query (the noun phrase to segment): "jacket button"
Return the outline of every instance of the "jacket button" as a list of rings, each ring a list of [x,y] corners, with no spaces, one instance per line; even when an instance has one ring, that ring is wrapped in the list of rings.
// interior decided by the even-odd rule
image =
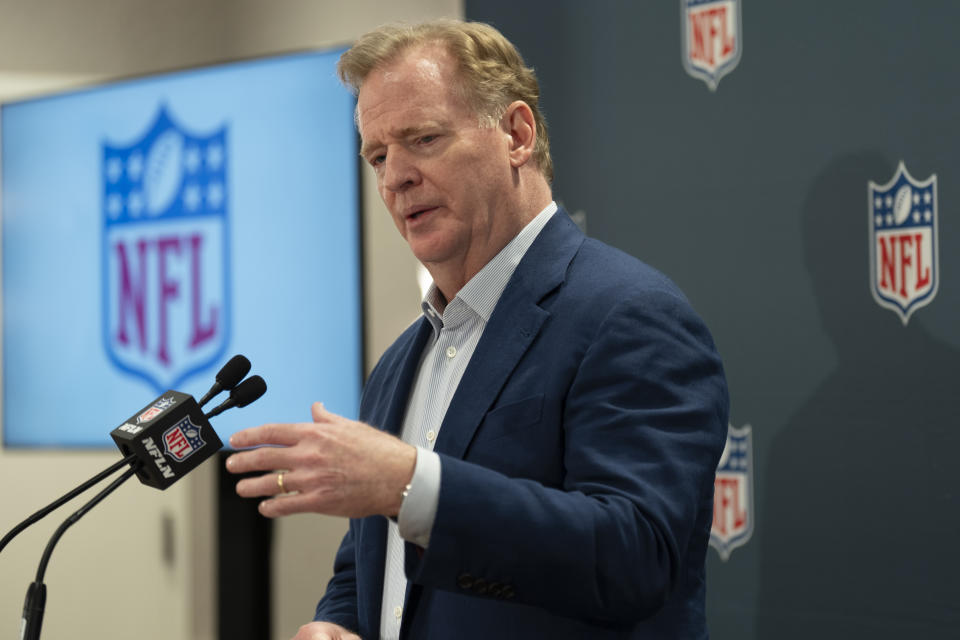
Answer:
[[[515,591],[511,585],[504,585],[502,593],[502,597],[506,599],[511,599],[515,597]]]
[[[489,593],[493,596],[498,598],[502,597],[503,591],[503,585],[497,582],[492,582],[489,586]]]
[[[473,583],[473,590],[478,594],[482,595],[488,593],[488,584],[486,580],[482,578],[477,578]]]
[[[472,588],[474,583],[473,577],[469,573],[464,573],[459,576],[457,580],[457,585],[462,589],[467,590]]]

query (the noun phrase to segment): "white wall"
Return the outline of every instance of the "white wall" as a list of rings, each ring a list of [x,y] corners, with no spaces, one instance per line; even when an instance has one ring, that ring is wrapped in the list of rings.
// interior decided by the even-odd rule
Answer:
[[[461,0],[353,0],[349,2],[305,0],[0,0],[0,101],[107,79],[274,53],[346,43],[382,22],[462,15]],[[131,482],[68,531],[55,551],[45,579],[49,592],[43,637],[79,640],[127,638],[135,628],[138,640],[177,638],[203,640],[215,638],[213,467],[205,466],[164,493]],[[364,229],[367,369],[392,339],[418,314],[415,263],[397,234],[371,183],[369,174],[364,174]],[[274,639],[290,638],[308,618],[331,573],[332,556],[346,524],[339,519],[302,515],[277,522],[274,553]],[[41,505],[118,459],[114,452],[51,453],[0,450],[0,536]],[[19,536],[0,556],[0,636],[11,637],[17,630],[24,595],[48,536],[65,514],[58,513]],[[165,559],[161,551],[172,542],[173,557]]]

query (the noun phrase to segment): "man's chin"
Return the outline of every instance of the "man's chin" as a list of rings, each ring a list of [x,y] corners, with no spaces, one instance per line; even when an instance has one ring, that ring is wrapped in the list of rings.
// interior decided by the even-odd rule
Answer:
[[[419,233],[415,232],[407,234],[406,241],[417,260],[426,265],[445,262],[452,257],[453,252],[450,240],[437,231],[429,232]]]

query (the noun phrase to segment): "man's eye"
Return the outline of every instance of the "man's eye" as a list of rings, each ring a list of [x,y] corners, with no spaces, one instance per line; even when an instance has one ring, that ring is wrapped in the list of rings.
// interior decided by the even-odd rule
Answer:
[[[374,167],[381,165],[385,160],[386,155],[379,155],[370,157],[369,163]]]
[[[419,137],[418,142],[422,144],[427,144],[435,140],[438,137],[435,135],[424,135],[424,136]]]

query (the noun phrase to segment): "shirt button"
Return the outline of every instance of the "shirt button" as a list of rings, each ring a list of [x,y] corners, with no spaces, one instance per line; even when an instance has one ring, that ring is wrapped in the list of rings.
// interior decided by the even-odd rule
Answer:
[[[455,347],[453,346],[449,346],[446,350],[446,354],[448,358],[452,358],[456,356],[457,351]]]
[[[402,616],[402,607],[400,606],[396,606],[393,611],[396,618],[398,622],[401,620]]]
[[[436,438],[436,432],[433,430],[429,430],[426,435],[426,437],[429,442],[433,442]]]

